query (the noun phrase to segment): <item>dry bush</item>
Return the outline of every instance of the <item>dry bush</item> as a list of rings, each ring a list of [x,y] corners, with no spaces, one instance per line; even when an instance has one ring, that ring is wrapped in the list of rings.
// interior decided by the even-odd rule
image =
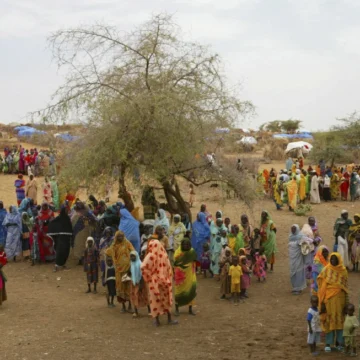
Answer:
[[[286,155],[282,146],[276,145],[274,146],[270,145],[266,145],[264,148],[264,150],[263,154],[264,158],[267,158],[271,160],[284,160]]]

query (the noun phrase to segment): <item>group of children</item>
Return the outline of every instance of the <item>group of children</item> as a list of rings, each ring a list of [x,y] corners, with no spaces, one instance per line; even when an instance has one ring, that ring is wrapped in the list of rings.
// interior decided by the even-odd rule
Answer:
[[[317,351],[317,345],[320,341],[321,334],[322,330],[320,324],[319,301],[318,296],[312,295],[310,299],[311,306],[308,310],[307,316],[308,330],[308,337],[307,341],[310,348],[310,351],[313,356],[318,356],[319,354]],[[350,303],[346,307],[346,313],[343,330],[343,335],[345,348],[343,349],[343,353],[352,357],[357,357],[356,344],[356,330],[359,326],[359,322],[354,314],[355,312],[355,306]]]
[[[233,255],[233,250],[225,243],[224,243],[219,263],[220,271],[220,277],[219,275],[220,285],[221,299],[224,300],[230,295],[232,300],[236,305],[241,301],[243,302],[248,296],[248,292],[251,282],[251,277],[252,273],[257,278],[259,283],[266,280],[267,260],[264,254],[265,249],[261,246],[259,249],[253,250],[242,248],[239,250],[238,255]],[[208,271],[211,277],[213,277],[211,270],[211,255],[209,245],[208,243],[203,243],[203,251],[200,263],[201,271],[206,279],[207,275]]]

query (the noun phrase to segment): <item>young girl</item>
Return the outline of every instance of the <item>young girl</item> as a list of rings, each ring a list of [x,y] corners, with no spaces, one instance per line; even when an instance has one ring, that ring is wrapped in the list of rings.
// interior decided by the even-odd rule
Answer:
[[[104,274],[104,278],[103,285],[107,287],[106,295],[107,299],[108,307],[112,307],[111,308],[115,307],[114,302],[114,298],[116,295],[116,278],[115,269],[113,265],[113,259],[110,257],[106,257],[106,262]]]
[[[208,277],[207,276],[207,271],[209,271],[212,278],[213,276],[213,275],[210,269],[211,259],[211,255],[209,245],[208,243],[204,243],[203,246],[203,251],[201,255],[200,263],[201,267],[201,271],[204,275],[204,278]]]
[[[221,255],[219,264],[220,268],[220,284],[221,298],[219,299],[226,299],[227,295],[231,294],[231,279],[229,275],[229,270],[232,263],[231,249],[227,246],[226,248],[222,250],[222,254]]]
[[[247,264],[247,260],[246,256],[240,256],[240,264],[242,272],[241,281],[240,288],[241,286],[240,298],[248,298],[247,289],[249,288],[250,284],[250,277],[251,271]]]
[[[231,279],[231,292],[233,300],[237,306],[238,302],[239,303],[241,296],[241,289],[240,291],[241,284],[241,280],[243,276],[242,269],[240,265],[239,267],[239,261],[238,257],[233,257],[232,260],[232,264],[230,267],[229,271],[229,275]]]
[[[148,313],[150,313],[149,300],[147,288],[145,283],[142,277],[141,268],[141,262],[138,253],[135,251],[131,251],[130,256],[130,262],[131,260],[129,274],[131,278],[130,287],[130,296],[131,302],[134,307],[134,312],[133,317],[136,318],[139,316],[138,312],[138,308],[147,306],[148,309]]]
[[[253,270],[254,275],[258,278],[258,282],[260,282],[262,278],[263,281],[267,280],[266,279],[266,257],[264,254],[264,248],[262,247],[260,247],[259,252],[258,251],[255,255],[255,264]]]
[[[351,259],[352,257],[353,267],[353,271],[359,272],[360,254],[360,234],[357,234],[351,250],[352,250]]]
[[[96,249],[94,240],[92,237],[88,237],[86,243],[86,248],[84,252],[84,270],[86,273],[87,279],[88,289],[85,293],[91,293],[91,284],[94,283],[94,288],[93,293],[96,294],[97,292],[96,287],[98,280],[98,276],[99,254],[97,249]]]
[[[3,268],[7,263],[7,259],[6,254],[4,251],[4,247],[1,243],[0,245],[0,307],[2,304],[2,302],[7,300],[6,288],[5,287],[6,278],[3,272]]]

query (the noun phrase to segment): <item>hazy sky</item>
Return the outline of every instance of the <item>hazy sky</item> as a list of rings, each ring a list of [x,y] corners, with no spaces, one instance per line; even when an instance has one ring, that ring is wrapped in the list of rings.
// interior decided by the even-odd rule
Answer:
[[[45,106],[53,92],[62,80],[51,60],[51,55],[46,46],[46,39],[50,32],[62,28],[97,22],[105,22],[129,31],[133,26],[145,21],[153,14],[165,11],[175,15],[175,19],[184,31],[187,38],[208,44],[223,57],[227,73],[231,81],[241,83],[241,98],[252,101],[256,108],[257,116],[252,120],[253,126],[276,119],[297,118],[303,120],[305,128],[312,130],[326,128],[336,123],[336,118],[344,116],[360,108],[359,96],[360,78],[360,0],[56,0],[0,0],[0,123],[20,122],[28,112]],[[248,122],[244,127],[252,127]]]

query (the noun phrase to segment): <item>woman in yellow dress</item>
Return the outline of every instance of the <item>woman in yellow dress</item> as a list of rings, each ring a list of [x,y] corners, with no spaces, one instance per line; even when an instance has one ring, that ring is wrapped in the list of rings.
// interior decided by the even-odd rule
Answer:
[[[325,333],[326,352],[331,352],[331,346],[337,343],[338,345],[338,350],[342,350],[344,345],[343,334],[343,327],[345,316],[344,310],[349,301],[348,296],[349,291],[348,282],[348,273],[346,268],[343,264],[342,258],[340,254],[335,252],[330,255],[330,262],[321,272],[317,279],[318,287],[318,292],[320,311],[320,319],[322,329]]]
[[[286,188],[288,196],[288,200],[289,210],[293,212],[297,205],[298,187],[297,182],[295,177],[294,177],[286,184]]]

